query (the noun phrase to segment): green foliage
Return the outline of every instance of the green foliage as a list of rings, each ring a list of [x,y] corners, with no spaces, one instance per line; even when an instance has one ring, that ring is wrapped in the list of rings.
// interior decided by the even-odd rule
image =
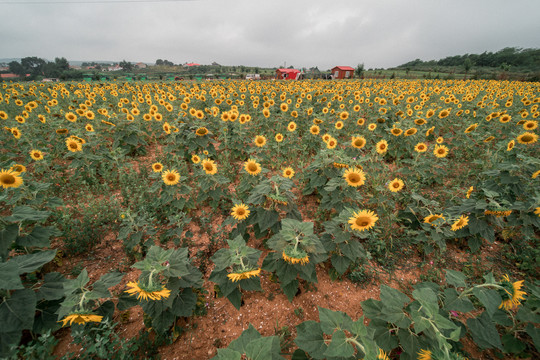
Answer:
[[[249,328],[243,331],[241,335],[237,339],[233,340],[227,348],[223,349],[218,349],[218,352],[216,356],[211,359],[219,360],[239,360],[243,358],[250,360],[268,360],[285,359],[280,354],[280,339],[276,336],[264,337],[250,324]]]

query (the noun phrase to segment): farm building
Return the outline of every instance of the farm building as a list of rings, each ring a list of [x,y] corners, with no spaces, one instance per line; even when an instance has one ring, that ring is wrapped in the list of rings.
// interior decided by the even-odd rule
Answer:
[[[353,78],[354,74],[354,68],[347,66],[335,66],[332,70],[333,79],[348,79]]]
[[[279,80],[295,80],[299,79],[300,75],[300,71],[296,69],[277,69],[276,72],[276,79]]]

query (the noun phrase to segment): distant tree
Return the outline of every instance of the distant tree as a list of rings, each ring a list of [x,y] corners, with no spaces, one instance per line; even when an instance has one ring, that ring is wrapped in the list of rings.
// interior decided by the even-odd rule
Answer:
[[[20,63],[16,61],[13,61],[8,64],[10,72],[16,74],[20,76],[23,76],[26,72],[24,68]]]
[[[163,60],[163,65],[168,66],[174,66],[174,63],[170,61],[166,60]]]
[[[355,70],[356,75],[360,78],[363,76],[364,70],[364,64],[362,63],[363,64],[358,64]]]
[[[32,57],[26,57],[21,59],[21,64],[25,71],[29,73],[34,76],[43,74],[43,67],[45,66],[46,62],[45,60],[34,56]]]
[[[66,58],[62,57],[63,58],[55,58],[55,59],[54,63],[57,69],[62,71],[65,70],[69,70],[69,63]]]
[[[124,60],[120,62],[119,65],[124,71],[131,71],[133,69],[133,65],[125,60]]]
[[[467,57],[464,62],[463,64],[465,71],[466,75],[469,72],[473,65],[472,60],[468,57]]]
[[[163,60],[161,59],[157,59],[155,63],[156,66],[160,66],[163,65]]]

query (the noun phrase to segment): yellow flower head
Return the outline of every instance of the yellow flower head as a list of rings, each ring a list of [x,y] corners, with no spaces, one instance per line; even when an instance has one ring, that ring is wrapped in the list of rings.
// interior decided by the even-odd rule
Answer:
[[[180,176],[177,170],[167,170],[162,174],[162,178],[165,184],[170,186],[178,184],[180,180]]]
[[[378,217],[373,211],[367,210],[360,210],[362,211],[355,212],[351,218],[350,216],[348,223],[351,224],[351,230],[357,230],[362,231],[371,229],[374,226],[378,219]]]
[[[231,216],[235,219],[240,221],[245,219],[250,216],[250,211],[248,206],[242,203],[238,204],[237,204],[232,208],[231,212]]]
[[[23,181],[22,177],[19,176],[21,172],[17,172],[13,170],[9,169],[10,170],[1,170],[0,173],[0,186],[4,188],[4,189],[11,188],[16,188],[22,185]]]
[[[499,308],[503,308],[506,310],[510,310],[516,308],[520,305],[520,301],[525,299],[526,292],[521,290],[524,281],[522,280],[512,283],[509,278],[508,275],[504,275],[500,283],[504,290],[502,296],[503,300],[499,307]]]
[[[283,169],[283,174],[282,172],[283,177],[290,178],[291,178],[295,175],[295,171],[290,167],[286,167],[288,168]]]
[[[62,327],[66,326],[69,322],[70,327],[73,323],[80,324],[84,324],[90,322],[101,322],[103,316],[96,315],[92,314],[70,314],[63,319],[58,322],[63,322]]]
[[[259,174],[260,173],[262,169],[260,164],[255,161],[256,160],[249,159],[248,161],[244,163],[244,167],[245,169],[249,174],[254,176]]]
[[[391,181],[388,185],[388,189],[392,192],[397,192],[403,189],[404,185],[405,186],[403,181],[401,179],[395,178],[395,179]]]
[[[138,282],[128,282],[127,286],[129,289],[125,291],[131,296],[136,295],[138,300],[143,300],[148,301],[148,299],[158,301],[162,299],[165,299],[169,297],[171,291],[162,286],[160,290],[150,291],[144,290]]]
[[[346,181],[349,186],[356,187],[360,186],[364,184],[366,179],[365,174],[362,170],[355,168],[350,168],[344,171],[343,177]]]
[[[283,259],[287,262],[291,264],[297,264],[304,265],[308,263],[309,263],[309,256],[307,255],[303,257],[299,258],[297,258],[289,256],[283,251],[282,254]]]
[[[469,219],[469,217],[465,215],[461,215],[459,219],[454,222],[451,227],[452,232],[453,231],[456,231],[463,228],[468,225]]]
[[[424,223],[428,223],[435,227],[437,220],[441,219],[443,220],[445,219],[442,214],[437,214],[433,215],[433,214],[424,218]]]
[[[255,270],[250,270],[242,272],[234,272],[227,274],[227,276],[232,282],[236,282],[243,279],[248,279],[252,277],[256,277],[260,276],[261,269],[260,268]]]
[[[217,173],[217,166],[213,160],[210,160],[206,159],[202,161],[202,166],[207,175],[213,175]]]

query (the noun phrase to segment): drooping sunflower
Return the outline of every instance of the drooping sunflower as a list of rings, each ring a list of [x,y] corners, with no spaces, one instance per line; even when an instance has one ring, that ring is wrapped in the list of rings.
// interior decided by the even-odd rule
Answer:
[[[257,135],[254,140],[255,145],[258,147],[263,147],[266,143],[266,137],[265,137],[261,135]]]
[[[217,166],[213,160],[212,160],[207,159],[203,160],[201,165],[206,173],[206,174],[211,175],[213,175],[217,173]]]
[[[80,324],[84,324],[90,322],[101,322],[103,316],[92,314],[84,314],[75,313],[68,315],[63,319],[57,322],[63,322],[62,327],[66,326],[69,322],[70,327],[73,323]]]
[[[443,158],[447,156],[449,151],[448,147],[447,147],[444,145],[436,145],[434,151],[433,150],[434,155],[438,158]]]
[[[295,175],[295,171],[290,167],[286,167],[288,168],[283,169],[283,174],[282,172],[283,177],[290,178],[291,178]]]
[[[503,289],[505,291],[500,292],[501,296],[503,299],[498,309],[504,308],[506,310],[510,310],[515,308],[520,305],[520,301],[525,299],[526,292],[521,290],[524,280],[517,281],[512,283],[510,280],[508,275],[504,275],[502,279],[499,284]]]
[[[27,171],[25,166],[21,164],[15,164],[8,170],[11,170],[15,172],[20,174]]]
[[[283,141],[284,137],[281,133],[279,133],[275,135],[275,141],[279,143]]]
[[[360,186],[364,184],[366,179],[365,174],[362,170],[355,168],[350,168],[344,171],[343,177],[346,181],[349,186],[356,187]]]
[[[153,289],[147,289],[138,282],[128,282],[127,286],[129,289],[125,291],[131,296],[136,295],[138,300],[144,299],[142,300],[148,301],[148,299],[158,301],[162,299],[167,299],[170,295],[170,290],[162,286],[158,290],[157,288]]]
[[[32,159],[38,161],[43,160],[44,157],[42,152],[40,150],[36,150],[34,149],[29,152]]]
[[[243,279],[248,279],[252,277],[255,277],[260,276],[261,269],[259,267],[259,269],[243,271],[244,272],[234,272],[227,274],[227,276],[232,282],[236,282]]]
[[[452,232],[453,231],[456,231],[463,228],[468,225],[469,219],[469,217],[465,215],[461,215],[459,219],[454,222],[451,227]]]
[[[282,257],[287,263],[304,265],[309,263],[309,257],[306,252],[300,249],[297,249],[297,255],[302,254],[298,257],[295,257],[287,255],[285,251],[282,252]],[[303,255],[305,256],[300,256]]]
[[[518,142],[521,144],[530,144],[535,143],[538,139],[538,135],[533,133],[527,132],[525,132],[517,137]]]
[[[437,220],[441,219],[443,220],[445,219],[442,214],[434,214],[427,216],[423,219],[424,223],[428,223],[435,227]]]
[[[254,176],[259,174],[261,171],[262,170],[261,165],[254,160],[250,159],[248,159],[248,161],[244,163],[244,167],[245,169],[249,174]]]
[[[432,360],[432,352],[428,350],[422,349],[418,353],[418,360]]]
[[[360,210],[362,211],[355,212],[351,218],[350,216],[348,223],[351,224],[351,230],[357,230],[362,231],[371,229],[375,224],[379,217],[372,211],[368,210]]]
[[[240,221],[245,219],[250,216],[250,211],[248,206],[242,203],[238,204],[236,204],[231,210],[231,216],[235,219]]]
[[[82,143],[72,138],[68,138],[67,140],[66,138],[66,145],[68,150],[72,152],[77,152],[82,151]]]
[[[403,181],[401,179],[397,178],[393,179],[388,185],[388,189],[392,192],[398,192],[403,189],[405,185]]]
[[[381,154],[381,155],[386,153],[388,149],[388,144],[386,140],[380,140],[376,145],[376,149],[377,153]]]
[[[351,145],[355,148],[359,149],[363,148],[366,144],[366,139],[362,136],[357,137],[353,136],[351,140]]]
[[[411,136],[417,133],[417,129],[415,128],[409,128],[409,129],[405,131],[404,136],[407,136],[405,137]]]
[[[390,360],[386,353],[380,348],[379,347],[379,352],[377,356],[377,360]]]
[[[16,188],[22,185],[23,181],[22,177],[19,177],[20,173],[10,169],[8,170],[1,170],[0,173],[0,187],[1,185],[4,189],[11,188]]]
[[[468,127],[467,128],[464,132],[467,133],[469,133],[473,131],[478,127],[478,123],[474,123],[476,124],[473,124]]]
[[[426,152],[428,148],[426,144],[422,142],[421,142],[417,144],[416,145],[414,149],[416,152],[421,153]]]
[[[162,178],[165,184],[170,186],[178,184],[180,180],[180,176],[178,172],[179,171],[172,169],[174,170],[168,170],[164,172],[163,171]]]
[[[200,127],[195,131],[196,135],[200,136],[204,136],[208,134],[208,129],[205,127]]]
[[[157,162],[152,164],[152,168],[153,172],[162,172],[163,168],[163,165],[161,163]]]
[[[474,186],[471,186],[468,190],[466,194],[466,197],[467,199],[471,197],[470,196],[474,190]]]

